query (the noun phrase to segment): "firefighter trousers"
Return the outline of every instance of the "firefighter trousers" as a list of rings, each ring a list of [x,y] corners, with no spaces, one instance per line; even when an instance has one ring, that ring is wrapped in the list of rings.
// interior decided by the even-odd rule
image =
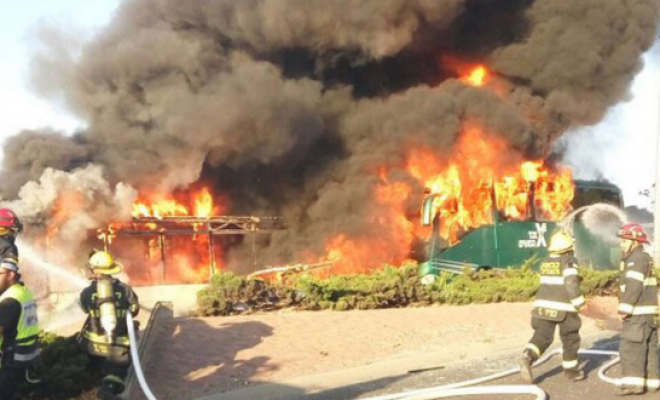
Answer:
[[[90,356],[92,368],[101,372],[103,379],[102,385],[112,387],[113,394],[120,394],[125,388],[125,380],[130,363],[131,362],[118,360],[115,358],[107,358],[95,356]]]
[[[632,316],[624,320],[619,349],[621,360],[622,379],[621,383],[626,386],[645,386],[652,390],[658,390],[660,387],[660,368],[658,360],[658,336],[657,323],[653,315],[640,315],[638,316]]]
[[[91,363],[91,367],[95,370],[100,371],[103,377],[103,385],[110,386],[115,394],[121,393],[124,389],[124,381],[126,377],[128,369],[131,363],[129,351],[129,347],[114,345],[109,345],[92,342],[83,337],[82,345],[87,351],[90,357]]]
[[[561,321],[555,321],[532,317],[531,325],[534,330],[534,334],[527,347],[535,353],[536,358],[540,357],[548,348],[554,340],[556,328],[559,327],[559,331],[563,349],[562,365],[565,370],[577,369],[578,365],[578,352],[580,345],[579,329],[581,328],[581,319],[577,313],[566,313],[566,317]]]
[[[0,368],[0,400],[10,400],[14,399],[16,390],[19,384],[24,381],[25,377],[25,368],[14,368],[5,366],[5,367]]]

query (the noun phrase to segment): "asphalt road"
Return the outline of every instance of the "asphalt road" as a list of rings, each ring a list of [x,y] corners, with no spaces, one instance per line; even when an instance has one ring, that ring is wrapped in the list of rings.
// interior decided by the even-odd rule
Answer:
[[[476,378],[513,368],[517,365],[519,352],[512,353],[467,362],[458,362],[453,365],[445,365],[436,370],[407,374],[336,389],[303,397],[307,399],[324,400],[366,399],[375,396],[453,383]],[[557,356],[535,369],[535,383],[545,391],[551,400],[607,400],[622,399],[614,395],[614,386],[601,381],[597,375],[598,369],[611,358],[604,356],[582,356],[581,365],[587,374],[586,380],[579,382],[570,382],[563,377],[561,369],[561,358]],[[454,397],[469,400],[491,399],[526,400],[536,398],[531,395],[481,395],[473,396]],[[609,350],[618,350],[618,338],[611,338],[590,343],[590,348]],[[488,385],[508,385],[523,384],[518,374],[489,382]],[[644,395],[624,397],[638,399],[659,399],[660,393],[650,393]],[[619,376],[618,365],[609,370],[608,375],[614,377]]]

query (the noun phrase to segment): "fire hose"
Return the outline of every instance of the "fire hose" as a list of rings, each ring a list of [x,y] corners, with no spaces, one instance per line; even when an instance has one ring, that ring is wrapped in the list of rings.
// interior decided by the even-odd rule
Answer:
[[[133,364],[133,368],[141,388],[148,400],[157,400],[147,383],[141,366],[138,354],[138,349],[134,325],[133,322],[133,316],[129,309],[127,310],[126,319],[130,343],[130,351]]]
[[[457,396],[499,394],[528,394],[535,395],[537,400],[547,400],[547,394],[539,387],[535,385],[499,385],[471,387],[471,386],[502,378],[519,372],[521,367],[517,367],[511,369],[466,381],[423,389],[402,392],[368,398],[363,400],[430,400]],[[606,377],[606,371],[621,361],[618,352],[603,350],[584,349],[579,351],[580,354],[614,356],[614,358],[606,363],[599,369],[598,376],[601,380],[609,384],[620,385],[619,380],[614,378]],[[540,365],[546,362],[554,356],[562,353],[562,348],[559,348],[546,354],[534,363],[535,367]]]

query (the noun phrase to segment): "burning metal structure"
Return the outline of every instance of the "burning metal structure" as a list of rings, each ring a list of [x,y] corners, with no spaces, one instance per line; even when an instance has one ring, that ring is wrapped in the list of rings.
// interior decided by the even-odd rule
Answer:
[[[159,197],[137,201],[133,205],[132,218],[128,221],[111,223],[103,229],[98,230],[98,236],[103,242],[105,249],[127,260],[126,265],[133,280],[136,284],[177,283],[203,283],[226,265],[224,255],[228,237],[244,241],[246,235],[251,235],[253,242],[252,262],[245,262],[257,268],[257,257],[255,243],[257,235],[269,234],[287,228],[282,217],[232,216],[212,215],[217,212],[222,212],[224,207],[216,203],[208,188],[204,187],[198,191],[180,194],[178,198],[170,197]],[[135,251],[135,247],[141,247],[139,256]]]
[[[133,217],[132,221],[127,223],[116,223],[99,233],[99,237],[103,240],[105,249],[121,255],[121,249],[114,250],[111,245],[113,241],[118,240],[123,237],[136,239],[140,238],[145,247],[145,260],[135,260],[138,264],[144,261],[152,263],[156,260],[160,262],[160,276],[152,279],[147,283],[168,283],[166,271],[170,269],[179,270],[182,265],[167,265],[174,262],[181,257],[175,255],[168,261],[168,248],[171,243],[181,242],[174,237],[181,237],[192,245],[192,251],[197,253],[201,251],[200,247],[206,247],[207,255],[203,258],[205,263],[193,267],[198,271],[208,271],[209,275],[205,277],[200,274],[194,274],[200,281],[188,283],[202,283],[215,274],[224,260],[217,260],[216,237],[224,235],[246,235],[269,234],[285,228],[283,219],[278,217],[227,216],[194,217],[180,216],[169,216],[165,217]],[[255,248],[254,259],[254,264],[257,265],[257,256]],[[190,246],[183,246],[188,247],[187,251],[191,251]],[[186,264],[183,268],[191,266]]]

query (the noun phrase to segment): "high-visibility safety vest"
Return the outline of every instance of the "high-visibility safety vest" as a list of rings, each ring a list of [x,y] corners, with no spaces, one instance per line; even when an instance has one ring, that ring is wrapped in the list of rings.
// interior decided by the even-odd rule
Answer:
[[[4,341],[4,337],[0,335],[0,354],[5,355],[11,355],[13,352],[13,359],[4,360],[3,364],[15,366],[29,366],[40,353],[38,336],[40,332],[38,320],[36,303],[30,291],[21,283],[16,283],[6,290],[0,297],[0,302],[6,299],[13,299],[19,302],[21,307],[21,312],[18,321],[17,332],[16,337],[12,344]]]

